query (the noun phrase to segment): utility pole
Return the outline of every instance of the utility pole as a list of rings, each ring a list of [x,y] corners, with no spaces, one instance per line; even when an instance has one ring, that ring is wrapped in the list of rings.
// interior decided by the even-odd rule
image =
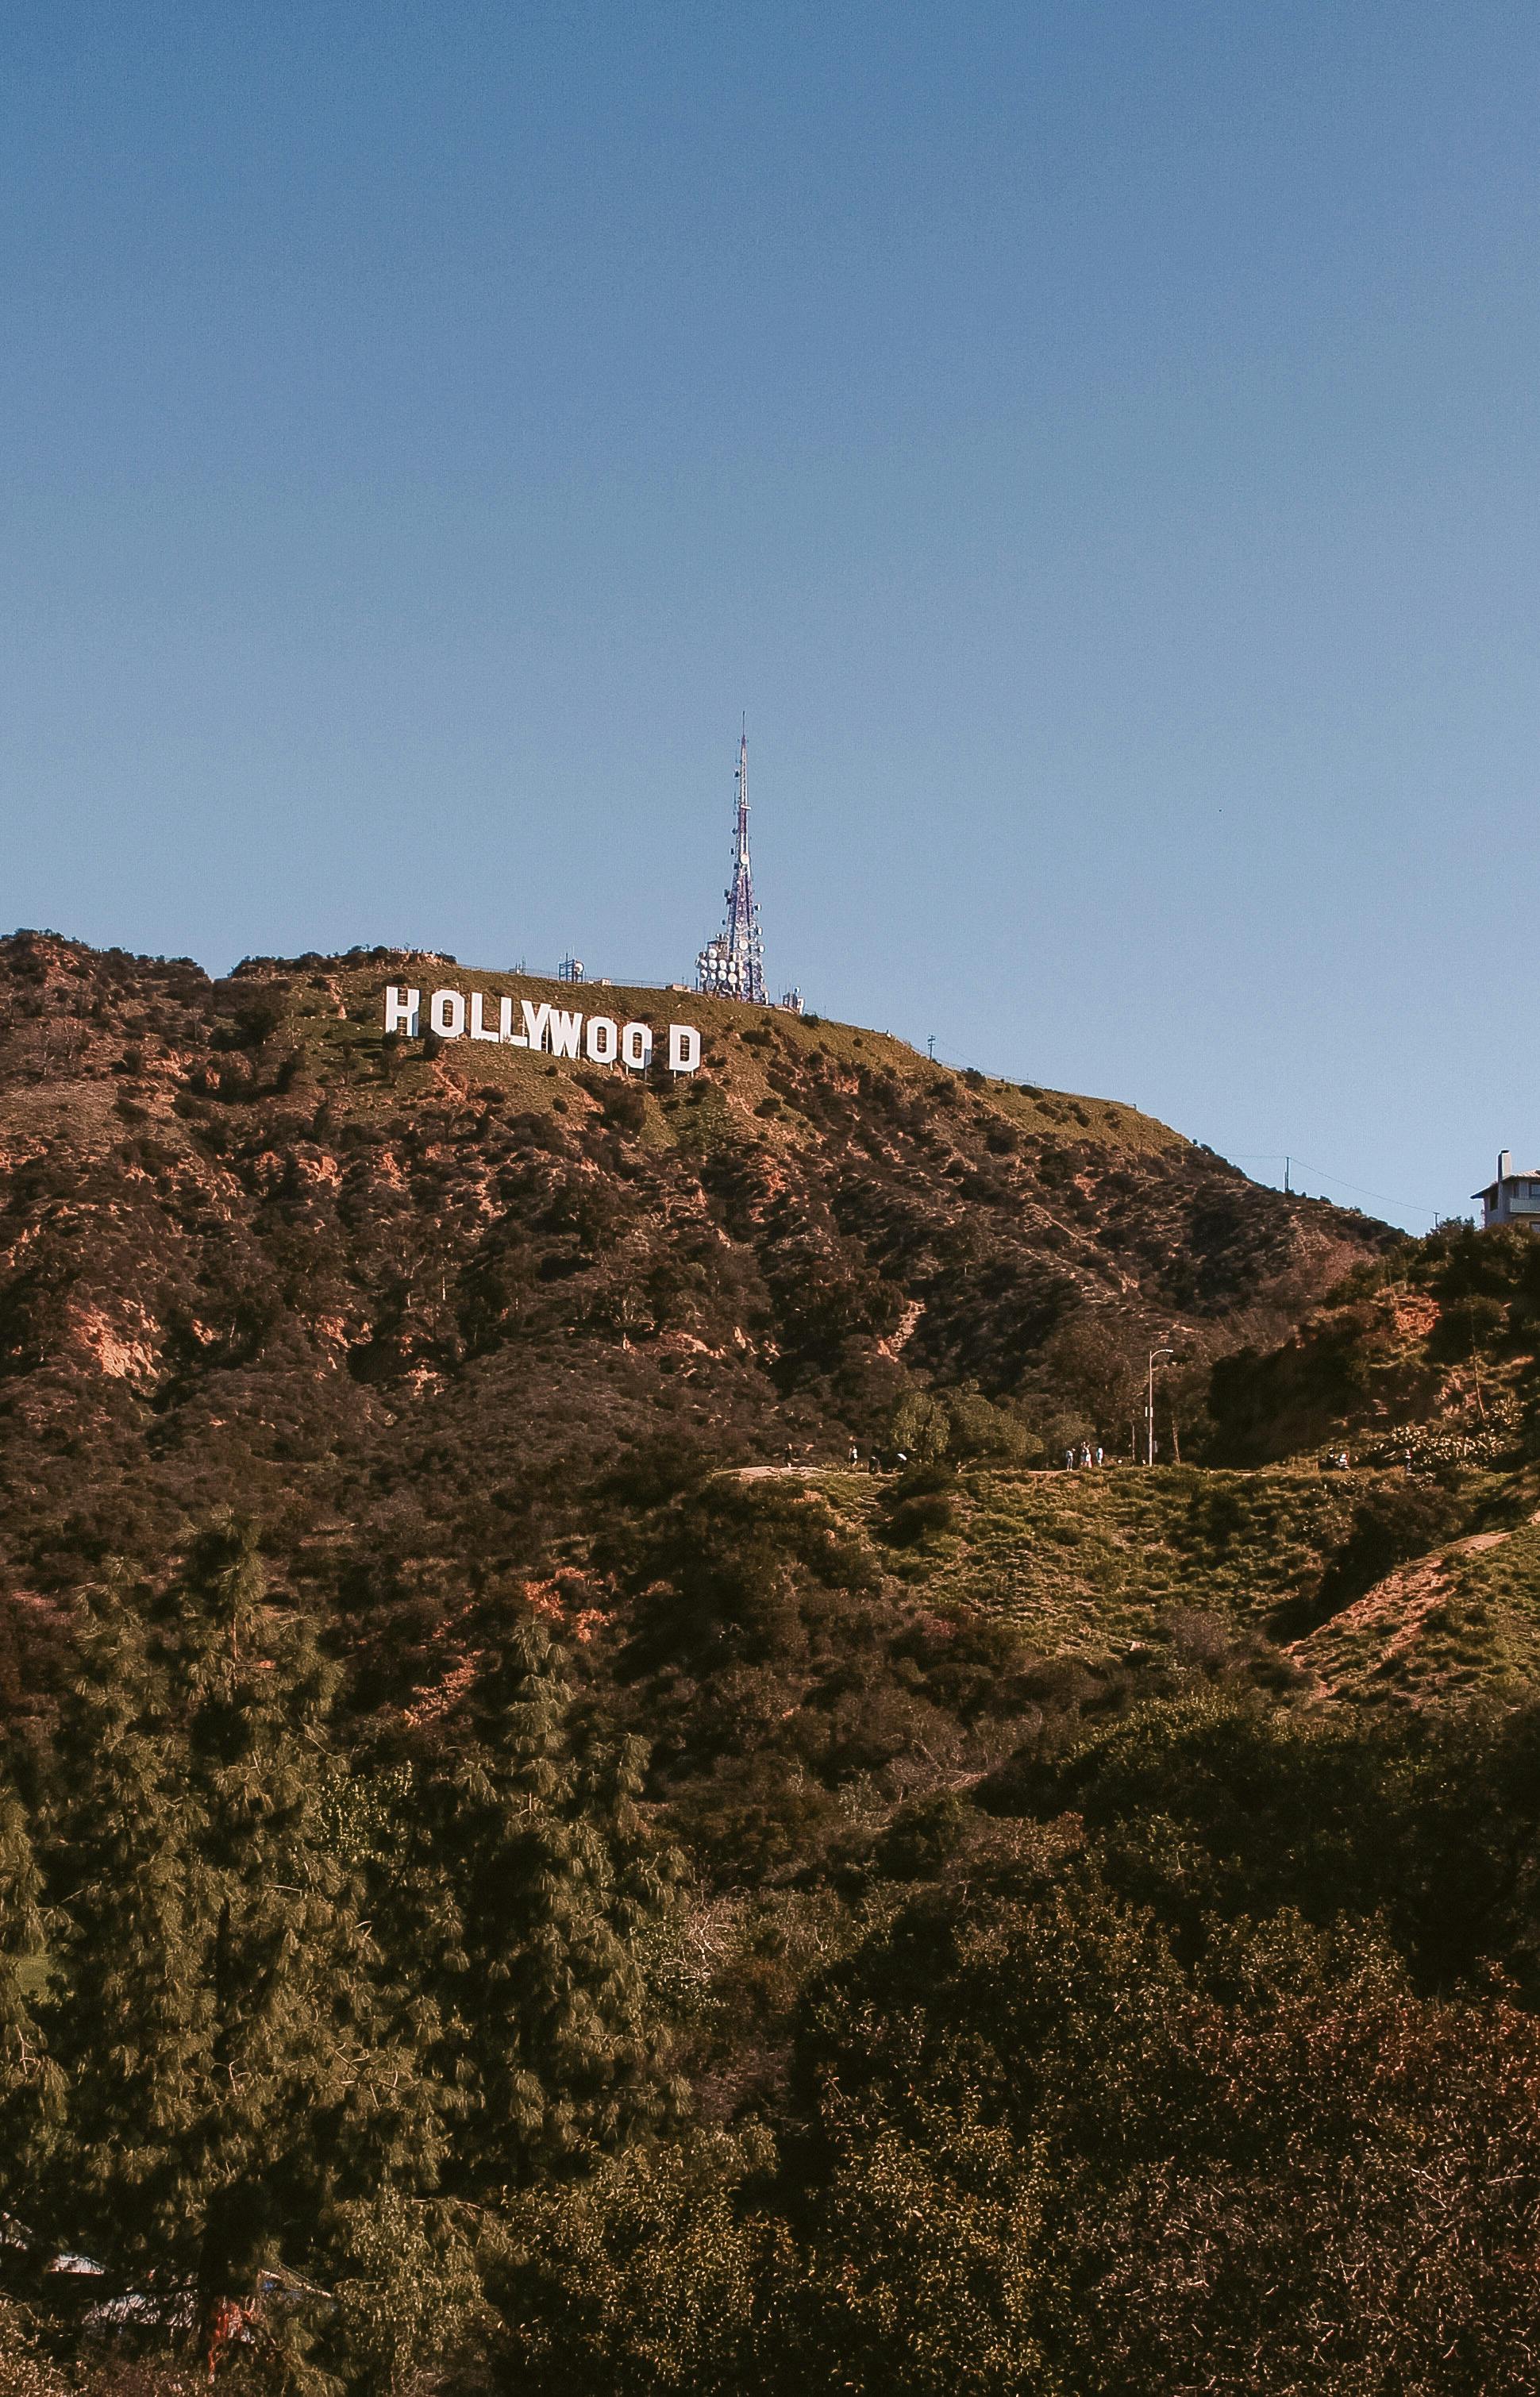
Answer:
[[[1173,1353],[1169,1346],[1158,1346],[1149,1352],[1147,1361],[1147,1381],[1145,1420],[1146,1437],[1146,1465],[1152,1467],[1155,1460],[1154,1367],[1158,1360],[1170,1360]]]
[[[1292,1157],[1285,1155],[1285,1195],[1292,1195],[1291,1181]]]
[[[928,1036],[928,1051],[931,1061],[934,1061],[935,1040],[935,1036]]]

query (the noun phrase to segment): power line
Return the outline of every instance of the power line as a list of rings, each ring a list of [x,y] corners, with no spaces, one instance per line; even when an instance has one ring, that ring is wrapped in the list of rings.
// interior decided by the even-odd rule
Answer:
[[[1272,1152],[1247,1153],[1238,1152],[1232,1156],[1232,1162],[1282,1161],[1333,1185],[1373,1199],[1378,1203],[1408,1212],[1425,1213],[1435,1225],[1440,1219],[1439,1211],[1417,1202],[1405,1201],[1397,1197],[1355,1185],[1344,1178],[1312,1166],[1294,1153]]]

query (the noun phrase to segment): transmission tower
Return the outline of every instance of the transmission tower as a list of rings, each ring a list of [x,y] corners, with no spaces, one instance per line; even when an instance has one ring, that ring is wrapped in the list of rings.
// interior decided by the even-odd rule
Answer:
[[[708,942],[697,959],[697,987],[702,993],[737,998],[759,1004],[767,1003],[762,944],[757,910],[753,894],[748,823],[746,725],[742,735],[737,775],[737,798],[731,881],[726,892],[727,913],[724,931]]]

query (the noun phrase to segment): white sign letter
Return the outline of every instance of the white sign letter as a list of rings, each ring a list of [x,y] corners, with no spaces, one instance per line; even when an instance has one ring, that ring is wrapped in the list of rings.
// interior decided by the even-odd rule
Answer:
[[[602,1065],[613,1063],[617,1055],[619,1043],[619,1028],[614,1020],[600,1016],[589,1018],[586,1038],[586,1053],[590,1061]]]
[[[692,1073],[698,1068],[701,1057],[701,1036],[696,1027],[672,1023],[669,1027],[668,1063],[671,1070],[680,1073]]]
[[[484,995],[478,992],[472,994],[470,1005],[470,1038],[474,1040],[499,1042],[500,1031],[487,1027],[484,1021]]]
[[[623,1064],[632,1070],[644,1070],[651,1061],[652,1037],[649,1028],[644,1024],[634,1022],[625,1024],[621,1037],[621,1051]]]
[[[429,1018],[431,1030],[444,1039],[453,1039],[463,1036],[465,1028],[465,1001],[459,992],[448,989],[440,989],[434,992],[430,1003]]]
[[[500,1000],[499,1035],[501,1042],[507,1045],[527,1046],[525,1035],[516,1035],[513,1031],[513,1001],[511,997],[504,997]]]
[[[416,988],[408,988],[404,997],[396,985],[386,986],[384,1004],[384,1029],[387,1033],[405,1032],[408,1038],[416,1038],[418,1034],[418,1014],[421,994]]]

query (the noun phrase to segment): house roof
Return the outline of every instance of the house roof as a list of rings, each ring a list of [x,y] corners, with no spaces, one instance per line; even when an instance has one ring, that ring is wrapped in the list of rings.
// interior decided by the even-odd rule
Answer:
[[[1518,1169],[1488,1185],[1485,1188],[1471,1194],[1472,1198],[1488,1198],[1507,1184],[1519,1181],[1540,1180],[1540,1165],[1525,1169]]]

